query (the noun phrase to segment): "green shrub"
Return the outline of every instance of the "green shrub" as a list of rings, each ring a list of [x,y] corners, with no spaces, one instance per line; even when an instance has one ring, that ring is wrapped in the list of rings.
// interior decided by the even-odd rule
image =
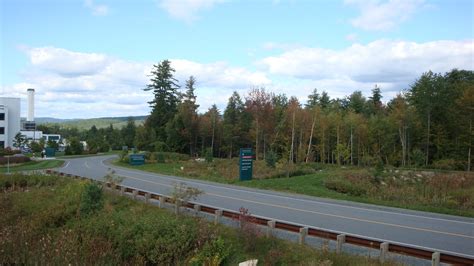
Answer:
[[[419,167],[423,165],[425,161],[425,155],[420,149],[417,149],[413,150],[411,155],[411,159],[415,167]]]
[[[147,160],[151,160],[152,154],[152,152],[146,151],[145,152],[141,152],[145,155],[145,159]]]
[[[205,154],[204,154],[206,162],[210,163],[212,162],[214,158],[213,157],[213,153],[211,148],[207,148],[205,151]]]
[[[128,154],[128,150],[122,150],[119,156],[120,160],[122,161],[124,157],[126,157]]]
[[[349,182],[338,179],[335,179],[331,180],[325,180],[324,184],[326,188],[340,193],[347,194],[353,196],[360,196],[364,195],[368,192],[367,191],[364,187],[354,184],[349,183]]]
[[[157,152],[156,155],[156,161],[159,163],[165,163],[165,154],[164,156],[163,152]]]
[[[462,208],[466,209],[470,209],[474,208],[474,189],[462,189],[464,190],[459,190],[452,193],[452,199],[458,204],[456,205]]]
[[[361,166],[376,166],[379,161],[378,159],[369,155],[365,155],[361,158],[360,162]]]
[[[83,192],[82,195],[80,205],[80,211],[81,215],[85,215],[86,216],[95,212],[103,208],[104,200],[103,192],[101,187],[93,183],[88,183],[85,187]]]
[[[267,166],[275,169],[276,163],[278,160],[276,153],[270,150],[266,155],[265,157],[265,161]]]
[[[182,161],[186,161],[190,159],[189,155],[172,152],[156,152],[152,154],[154,155],[150,155],[150,158],[154,157],[158,163],[165,163],[166,161],[175,162]]]
[[[31,161],[31,160],[29,157],[25,156],[12,156],[8,158],[6,157],[0,157],[0,165],[12,164],[23,163]]]
[[[14,186],[15,188],[22,187],[31,187],[35,186],[36,187],[51,186],[57,184],[59,177],[50,175],[25,175],[17,173],[9,175],[0,174],[0,189],[8,189]]]
[[[441,159],[443,160],[438,160],[433,162],[433,167],[437,169],[446,170],[462,170],[462,163],[460,163],[453,159]]]
[[[193,257],[190,261],[192,265],[221,265],[224,260],[230,255],[232,250],[232,246],[228,243],[220,236],[215,239],[211,241],[206,242],[202,249]]]

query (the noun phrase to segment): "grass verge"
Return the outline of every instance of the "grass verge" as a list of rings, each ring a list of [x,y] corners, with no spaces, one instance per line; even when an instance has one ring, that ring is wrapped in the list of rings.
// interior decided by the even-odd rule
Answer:
[[[213,224],[201,219],[185,216],[177,216],[168,211],[107,192],[103,192],[96,184],[54,176],[0,175],[0,189],[4,191],[0,205],[0,261],[10,264],[109,264],[200,265],[233,265],[248,259],[257,258],[260,265],[380,265],[378,261],[366,257],[343,254],[336,254],[325,249],[319,250],[277,239],[264,237],[258,230],[245,228],[235,229]],[[393,261],[387,265],[395,265]]]
[[[10,172],[26,171],[33,170],[38,170],[54,168],[59,167],[65,162],[61,160],[42,160],[40,161],[31,161],[24,163],[10,166],[9,169]],[[2,165],[0,168],[0,173],[7,173],[8,169],[7,165]]]

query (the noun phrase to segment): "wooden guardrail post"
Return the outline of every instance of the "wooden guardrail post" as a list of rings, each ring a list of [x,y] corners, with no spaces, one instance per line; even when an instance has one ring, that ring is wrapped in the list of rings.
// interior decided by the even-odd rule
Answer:
[[[271,220],[267,222],[267,227],[266,236],[269,237],[273,235],[273,233],[276,223],[276,222],[277,221]]]
[[[308,233],[308,227],[302,227],[304,228],[300,228],[299,233],[299,244],[305,244],[306,237]]]
[[[336,252],[337,254],[338,252],[338,254],[342,252],[342,247],[345,242],[346,236],[345,234],[339,234],[341,235],[337,235]]]
[[[194,205],[194,209],[195,213],[194,211],[195,216],[198,216],[200,211],[201,211],[201,205],[197,204]]]
[[[120,194],[122,197],[125,193],[125,187],[123,186],[121,186],[120,190]]]
[[[159,196],[159,205],[158,203],[159,208],[164,208],[165,200],[166,199],[162,196]]]
[[[439,266],[440,264],[440,253],[438,252],[434,252],[432,255],[432,261],[431,259],[432,263],[431,262],[432,266]]]
[[[216,210],[215,213],[215,218],[214,223],[217,224],[220,222],[220,219],[222,215],[223,211],[221,210]]]
[[[388,242],[384,242],[380,244],[380,252],[379,259],[380,263],[384,263],[388,252],[389,250],[389,244]]]
[[[150,200],[150,193],[146,192],[148,193],[145,193],[145,203],[148,204]]]

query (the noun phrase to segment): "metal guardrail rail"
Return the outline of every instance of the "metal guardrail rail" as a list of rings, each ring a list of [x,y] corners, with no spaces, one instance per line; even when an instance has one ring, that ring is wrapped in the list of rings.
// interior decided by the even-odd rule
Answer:
[[[286,231],[300,234],[300,243],[304,237],[309,236],[330,240],[337,241],[338,246],[345,243],[373,249],[379,249],[381,252],[380,260],[384,260],[386,252],[390,252],[398,254],[432,261],[432,265],[439,265],[440,262],[455,265],[474,265],[474,258],[470,257],[427,249],[419,247],[414,247],[407,244],[393,242],[334,231],[297,224],[284,221],[280,221],[265,217],[254,215],[250,215],[252,223]],[[188,202],[183,207],[196,210],[213,215],[219,216],[236,219],[242,215],[237,211],[228,210],[211,206],[202,205],[197,203]],[[165,202],[172,203],[172,199],[168,196],[135,188],[118,185],[112,188],[111,184],[106,183],[106,186],[110,188],[135,195],[139,195],[149,199],[162,200]],[[62,176],[72,177],[77,179],[92,180],[98,182],[103,182],[94,179],[68,174],[53,170],[45,170],[49,174],[55,174]]]

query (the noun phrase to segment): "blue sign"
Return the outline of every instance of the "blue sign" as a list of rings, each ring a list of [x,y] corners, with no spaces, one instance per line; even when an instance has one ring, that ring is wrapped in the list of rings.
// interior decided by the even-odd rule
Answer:
[[[145,155],[143,154],[130,154],[129,157],[129,164],[132,165],[141,165],[145,164]]]

